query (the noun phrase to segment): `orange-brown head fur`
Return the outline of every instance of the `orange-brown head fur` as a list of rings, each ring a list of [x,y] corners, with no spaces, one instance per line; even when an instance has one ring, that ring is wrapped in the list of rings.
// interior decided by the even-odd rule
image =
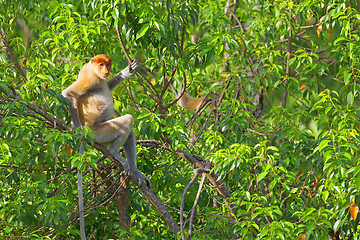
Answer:
[[[92,65],[96,75],[100,78],[102,79],[106,79],[108,76],[110,72],[112,63],[112,58],[108,56],[105,54],[100,54],[95,56],[88,62]]]

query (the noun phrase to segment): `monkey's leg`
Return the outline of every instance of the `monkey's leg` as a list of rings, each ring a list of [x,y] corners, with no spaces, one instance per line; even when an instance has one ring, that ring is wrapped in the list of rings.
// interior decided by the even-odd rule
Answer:
[[[151,183],[149,178],[138,170],[136,163],[137,150],[136,146],[136,142],[135,135],[133,130],[132,128],[127,139],[124,144],[124,148],[126,153],[127,160],[130,166],[130,170],[134,173],[137,179],[139,186],[144,180],[146,181],[149,188],[151,187]]]
[[[129,114],[113,119],[109,120],[105,122],[94,125],[94,130],[97,134],[93,135],[97,143],[104,144],[110,144],[109,151],[122,165],[126,174],[129,174],[131,170],[129,163],[120,153],[120,147],[123,146],[132,130],[133,121],[133,117]],[[135,159],[136,157],[136,145],[135,147]]]

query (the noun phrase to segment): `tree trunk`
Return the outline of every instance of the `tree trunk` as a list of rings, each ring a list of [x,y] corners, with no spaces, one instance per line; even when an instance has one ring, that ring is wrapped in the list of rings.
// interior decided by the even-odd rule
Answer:
[[[124,179],[123,175],[120,179],[120,182],[123,183],[122,186],[121,191],[114,195],[113,201],[117,209],[118,213],[119,213],[118,218],[120,229],[122,229],[128,231],[129,229],[130,224],[129,207],[129,178],[126,179]]]
[[[108,193],[113,196],[112,200],[113,200],[115,206],[119,214],[118,217],[119,224],[119,228],[124,230],[129,231],[130,222],[129,209],[129,184],[130,178],[126,176],[121,176],[120,178],[120,182],[121,186],[120,186],[113,184],[113,178],[108,176],[113,173],[110,171],[105,172],[101,170],[99,165],[98,171],[97,169],[99,175],[100,175],[103,180],[106,180],[105,183],[109,189]]]

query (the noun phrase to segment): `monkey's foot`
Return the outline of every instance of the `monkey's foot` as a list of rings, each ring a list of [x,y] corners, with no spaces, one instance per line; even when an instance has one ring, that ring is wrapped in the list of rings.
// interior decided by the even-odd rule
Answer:
[[[121,174],[129,176],[131,173],[130,167],[127,161],[126,160],[124,161],[119,160],[119,161],[123,168],[123,172],[122,170]]]
[[[126,175],[130,175],[131,172],[129,164],[125,158],[120,155],[117,151],[112,149],[111,147],[109,150],[109,151],[114,158],[122,165],[123,169],[122,174]]]
[[[137,169],[134,173],[135,177],[134,181],[136,181],[136,183],[138,186],[141,185],[144,180],[145,180],[148,187],[151,188],[151,182],[149,178],[138,170]]]

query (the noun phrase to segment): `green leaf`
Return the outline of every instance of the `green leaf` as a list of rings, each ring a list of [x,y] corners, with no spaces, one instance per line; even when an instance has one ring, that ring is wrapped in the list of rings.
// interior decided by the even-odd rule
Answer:
[[[247,190],[246,192],[246,196],[249,202],[251,200],[250,195],[250,194]]]
[[[340,37],[338,38],[334,41],[334,45],[336,45],[340,42],[346,40],[346,38],[344,37]]]
[[[328,191],[324,191],[323,193],[322,191],[322,198],[324,202],[326,202],[329,196],[329,192]]]
[[[266,176],[268,173],[268,171],[267,171],[260,173],[257,178],[257,182],[261,181],[265,176],[266,178]]]
[[[341,220],[340,219],[335,222],[333,228],[335,233],[336,231],[337,233],[338,228],[339,230]]]
[[[349,80],[351,79],[352,73],[345,73],[344,78],[345,85],[349,84]]]
[[[360,171],[360,165],[356,167],[354,171],[353,175],[355,178]]]
[[[354,101],[354,96],[352,92],[350,91],[347,95],[347,101],[349,105],[352,105]]]
[[[0,82],[0,88],[5,90],[9,90],[8,89],[9,84],[7,82],[1,81]]]
[[[149,23],[145,23],[142,27],[137,33],[136,35],[136,39],[138,39],[145,35],[145,34],[149,28],[150,24]]]
[[[326,147],[327,147],[330,141],[331,140],[323,140],[318,147],[315,148],[314,153],[318,151],[320,152],[321,151]]]
[[[267,235],[267,233],[268,233],[270,229],[265,227],[266,228],[262,228],[260,234],[260,238],[265,237],[263,236]]]

